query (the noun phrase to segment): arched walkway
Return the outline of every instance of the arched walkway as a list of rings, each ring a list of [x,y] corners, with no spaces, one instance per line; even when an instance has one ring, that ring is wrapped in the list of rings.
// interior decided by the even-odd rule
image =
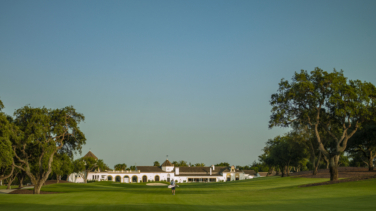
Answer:
[[[160,180],[160,178],[157,174],[155,177],[155,182],[159,182]]]
[[[133,176],[132,179],[132,183],[137,183],[138,179],[138,177],[137,176]]]
[[[145,174],[142,178],[143,183],[144,182],[147,182],[147,176]]]
[[[129,183],[130,182],[129,177],[130,176],[124,176],[124,181],[123,179],[124,183]]]
[[[113,181],[113,177],[112,176],[108,176],[107,179],[109,181]]]
[[[121,182],[121,177],[120,176],[116,176],[115,178],[115,182]]]

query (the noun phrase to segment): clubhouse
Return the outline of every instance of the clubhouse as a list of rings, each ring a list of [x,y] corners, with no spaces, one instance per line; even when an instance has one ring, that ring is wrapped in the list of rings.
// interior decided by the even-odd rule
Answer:
[[[129,183],[152,182],[165,181],[169,182],[173,179],[179,183],[192,182],[222,182],[240,180],[251,179],[257,175],[253,170],[237,170],[234,166],[228,167],[219,166],[199,167],[175,167],[168,159],[160,166],[136,166],[136,170],[106,171],[97,171],[97,170],[90,172],[87,178],[88,180],[105,181],[111,181],[123,183]],[[68,178],[68,181],[80,183],[84,182],[83,174],[72,173]],[[84,157],[91,157],[98,159],[90,150]]]

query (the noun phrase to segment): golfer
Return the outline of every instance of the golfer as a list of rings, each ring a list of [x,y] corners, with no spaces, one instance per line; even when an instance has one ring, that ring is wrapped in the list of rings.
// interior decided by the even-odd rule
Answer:
[[[171,184],[172,195],[175,195],[175,187],[176,185],[175,180],[172,180],[170,184]]]

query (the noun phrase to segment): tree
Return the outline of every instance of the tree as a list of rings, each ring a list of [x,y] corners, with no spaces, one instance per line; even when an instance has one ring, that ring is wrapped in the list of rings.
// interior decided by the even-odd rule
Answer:
[[[73,161],[73,172],[77,174],[81,177],[84,178],[85,176],[84,172],[85,170],[85,162],[81,159],[77,159]]]
[[[65,153],[56,153],[54,157],[54,159],[52,163],[52,171],[56,176],[57,183],[59,183],[60,177],[64,175],[68,175],[68,176],[72,173],[74,169],[73,164],[70,157]]]
[[[179,166],[188,166],[188,163],[186,161],[182,160],[179,162]]]
[[[2,112],[1,111],[4,107],[4,106],[1,100],[0,101],[0,181],[6,179],[12,175],[14,170],[14,165],[12,165],[13,161],[13,156],[14,156],[12,148],[12,144],[10,140],[11,137],[16,135],[15,132],[16,128],[15,125],[9,122],[7,116]]]
[[[117,171],[126,170],[127,166],[124,162],[123,164],[116,164],[114,167],[115,170]]]
[[[359,152],[358,154],[360,158],[366,162],[369,168],[369,171],[373,171],[374,169],[373,161],[376,157],[376,123],[374,122],[367,122],[363,127],[363,128],[358,131],[349,141],[348,152],[351,154],[357,154],[357,152]]]
[[[175,167],[179,166],[179,163],[177,161],[173,161],[172,163]]]
[[[34,108],[29,106],[25,106],[14,113],[15,117],[15,122],[22,132],[22,139],[17,140],[13,147],[13,151],[17,160],[23,165],[16,165],[16,167],[26,172],[26,173],[34,185],[34,194],[39,194],[41,187],[45,182],[52,171],[52,164],[54,156],[59,150],[61,150],[71,154],[76,150],[81,150],[81,146],[86,143],[85,137],[78,126],[79,123],[84,120],[84,116],[81,114],[76,112],[74,108],[71,106],[60,109]]]
[[[194,166],[199,167],[204,167],[206,165],[203,163],[197,163],[195,164],[194,165]]]
[[[230,165],[230,164],[226,162],[222,162],[214,165],[217,166],[225,166],[229,167]]]
[[[18,174],[17,173],[17,177],[19,184],[19,188],[23,188],[23,182],[25,179],[27,175],[26,172],[20,170]]]
[[[331,73],[324,71],[319,68],[315,68],[315,70],[309,73],[303,70],[299,73],[295,73],[291,83],[286,80],[282,79],[277,93],[271,96],[272,114],[269,123],[269,129],[276,126],[289,127],[293,122],[300,121],[306,123],[314,128],[317,143],[322,154],[330,162],[330,181],[338,180],[338,163],[340,155],[346,149],[348,140],[354,135],[363,122],[371,119],[375,119],[374,111],[376,94],[376,89],[373,84],[356,80],[347,81],[343,74],[343,71],[338,72],[335,70]],[[324,136],[319,130],[320,125],[324,129],[328,136]],[[322,142],[325,139],[332,139],[326,143]]]
[[[7,182],[7,189],[11,189],[11,185],[13,182],[17,177],[17,176],[20,172],[20,170],[18,169],[14,169],[13,173],[11,174],[10,175],[6,180]]]
[[[154,166],[161,166],[159,162],[157,161],[155,161],[153,165]]]
[[[270,156],[274,161],[274,165],[279,166],[282,171],[282,177],[289,176],[290,166],[298,166],[301,161],[307,157],[306,151],[303,145],[304,145],[294,133],[290,133],[283,136],[278,136],[272,139],[267,142],[267,146],[270,151]]]
[[[87,179],[89,172],[94,170],[97,169],[106,170],[107,166],[101,159],[97,160],[95,158],[89,157],[84,157],[80,159],[84,162],[84,183],[87,183]]]

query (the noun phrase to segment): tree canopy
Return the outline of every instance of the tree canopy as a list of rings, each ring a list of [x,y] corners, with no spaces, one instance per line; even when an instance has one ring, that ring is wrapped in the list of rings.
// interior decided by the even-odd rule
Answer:
[[[375,112],[376,89],[374,85],[370,83],[357,80],[347,80],[342,71],[339,72],[335,70],[330,73],[316,67],[314,71],[308,72],[303,70],[299,73],[295,73],[290,84],[289,81],[282,79],[277,93],[271,96],[272,113],[269,123],[270,128],[277,126],[287,127],[296,122],[305,125],[309,125],[314,128],[317,143],[321,152],[330,162],[331,180],[338,180],[338,162],[341,153],[345,151],[348,141],[361,126],[363,122],[376,118]],[[323,128],[328,136],[327,138],[319,131],[319,127]],[[326,143],[322,142],[325,139],[331,139]]]
[[[20,165],[16,165],[16,167],[26,172],[34,185],[35,185],[34,191],[35,195],[40,193],[40,188],[47,179],[52,170],[52,164],[54,156],[58,151],[62,151],[70,155],[76,150],[81,151],[81,146],[87,142],[85,136],[77,125],[84,120],[84,116],[76,111],[72,106],[70,106],[60,109],[35,108],[28,106],[26,106],[15,111],[15,123],[22,132],[22,138],[16,139],[13,147],[13,151]]]

